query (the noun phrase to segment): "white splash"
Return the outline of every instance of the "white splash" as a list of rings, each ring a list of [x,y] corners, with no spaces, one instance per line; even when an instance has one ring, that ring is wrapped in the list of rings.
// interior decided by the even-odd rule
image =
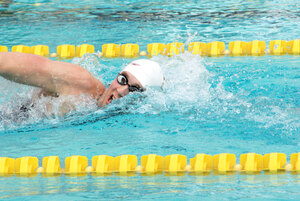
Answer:
[[[269,110],[262,110],[258,107],[250,103],[248,92],[242,90],[235,94],[226,90],[223,83],[226,78],[221,75],[215,74],[206,69],[213,64],[207,62],[203,57],[197,56],[187,52],[173,57],[157,56],[150,59],[160,63],[166,80],[164,85],[163,90],[153,89],[149,89],[143,94],[134,93],[115,101],[111,104],[102,108],[98,108],[95,101],[89,97],[64,97],[56,98],[42,97],[36,102],[34,107],[24,114],[19,112],[20,106],[30,100],[31,96],[35,93],[36,89],[13,83],[0,78],[0,89],[1,93],[0,100],[0,131],[10,129],[20,128],[27,125],[34,124],[41,124],[41,126],[62,125],[91,118],[99,117],[112,114],[157,114],[165,112],[172,112],[180,118],[187,118],[191,121],[197,121],[204,122],[212,120],[221,122],[227,119],[235,119],[241,121],[249,121],[261,123],[266,127],[270,127],[284,123],[287,129],[300,127],[290,115],[278,107],[274,107]],[[82,58],[77,58],[73,59],[72,63],[79,64],[88,70],[95,76],[107,85],[121,69],[121,67],[131,61],[120,59],[103,59],[91,54],[89,54]],[[65,116],[61,116],[60,107],[68,101],[72,102],[76,110]],[[50,103],[52,110],[49,114],[47,107]],[[270,115],[276,115],[276,120]]]

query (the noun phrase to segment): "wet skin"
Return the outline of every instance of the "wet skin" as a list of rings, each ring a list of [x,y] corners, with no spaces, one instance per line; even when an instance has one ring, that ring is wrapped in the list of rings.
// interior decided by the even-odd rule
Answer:
[[[103,95],[99,98],[98,103],[99,106],[102,107],[105,105],[109,104],[113,100],[118,99],[128,94],[129,94],[129,89],[128,85],[120,85],[117,80],[117,78],[115,78],[111,84],[108,89],[106,89]],[[142,88],[142,85],[131,73],[124,71],[121,73],[126,76],[128,80],[128,84],[132,86],[137,86],[138,88]]]
[[[78,65],[59,61],[53,61],[44,57],[36,55],[12,52],[0,52],[0,76],[12,81],[23,84],[40,88],[41,90],[40,94],[56,97],[73,95],[71,96],[87,95],[97,100],[98,106],[102,107],[108,104],[113,100],[123,97],[129,93],[129,89],[128,85],[120,85],[117,81],[117,79],[113,80],[109,88],[105,89],[104,84],[86,70]],[[131,74],[128,72],[121,72],[127,77],[129,85],[133,86],[142,87],[140,82]]]

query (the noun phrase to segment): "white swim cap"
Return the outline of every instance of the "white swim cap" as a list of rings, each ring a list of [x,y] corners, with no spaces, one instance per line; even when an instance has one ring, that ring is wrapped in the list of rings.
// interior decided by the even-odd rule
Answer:
[[[124,68],[122,72],[126,71],[130,73],[141,83],[143,88],[152,87],[162,87],[164,82],[164,77],[159,64],[157,62],[146,59],[139,59],[141,60],[136,60],[132,62]]]

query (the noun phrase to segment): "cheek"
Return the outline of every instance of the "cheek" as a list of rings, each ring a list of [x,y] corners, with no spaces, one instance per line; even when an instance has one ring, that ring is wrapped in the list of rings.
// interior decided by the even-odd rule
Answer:
[[[109,87],[108,90],[109,92],[113,92],[115,90],[119,87],[118,83],[115,81],[113,81]]]
[[[129,91],[127,86],[125,85],[120,85],[116,80],[116,78],[111,84],[109,88],[108,87],[108,92],[110,95],[114,93],[116,91],[118,95],[123,96],[127,95],[128,93],[129,95]]]
[[[114,86],[115,86],[117,82],[116,83],[116,79],[114,80],[113,80],[107,89],[108,90],[112,90],[110,89],[114,88]]]
[[[111,84],[110,87],[115,88],[119,86],[119,85],[116,79],[114,79]]]
[[[127,86],[121,86],[117,88],[118,94],[123,97],[124,96],[130,93],[129,92],[129,91]]]

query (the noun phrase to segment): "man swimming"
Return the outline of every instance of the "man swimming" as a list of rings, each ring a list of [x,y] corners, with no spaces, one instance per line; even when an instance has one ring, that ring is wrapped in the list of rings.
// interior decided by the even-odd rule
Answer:
[[[97,106],[102,107],[112,102],[113,100],[118,99],[132,92],[142,92],[148,87],[160,87],[163,85],[164,79],[161,69],[158,63],[147,59],[141,59],[132,62],[122,70],[112,82],[110,86],[106,89],[101,81],[100,81],[85,69],[78,65],[59,61],[53,61],[44,57],[37,55],[13,52],[0,52],[0,76],[12,81],[23,84],[42,88],[38,96],[50,96],[55,97],[72,95],[73,96],[86,95],[90,96],[97,101]]]

